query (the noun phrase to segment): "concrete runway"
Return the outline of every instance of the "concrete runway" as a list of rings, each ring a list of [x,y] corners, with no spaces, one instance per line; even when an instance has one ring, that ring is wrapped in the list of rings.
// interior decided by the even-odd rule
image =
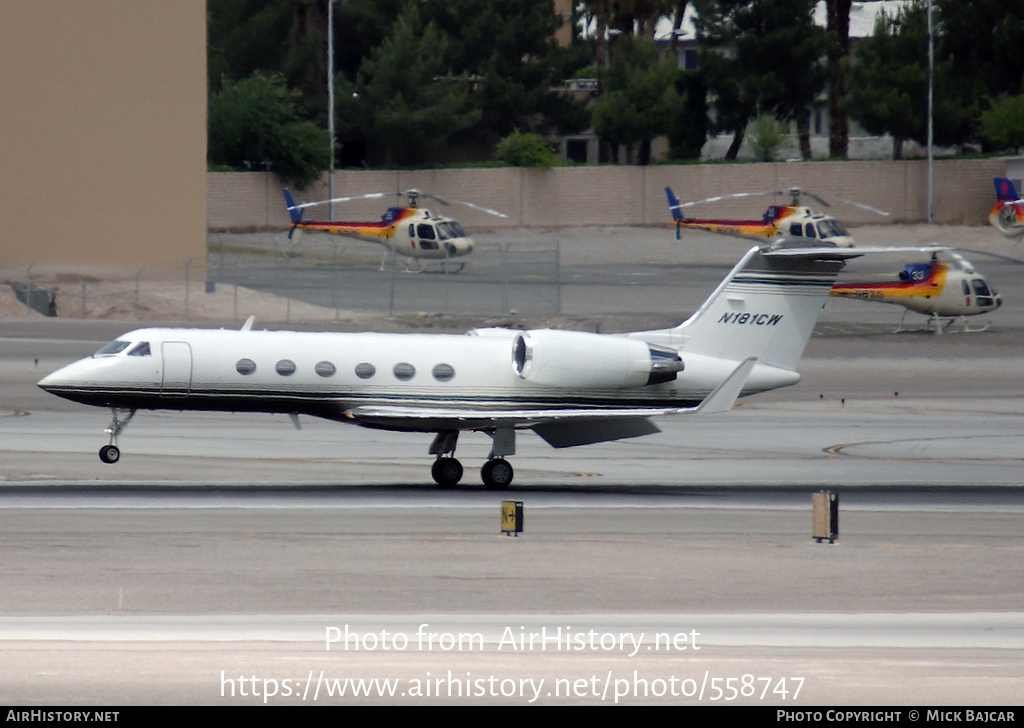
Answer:
[[[519,439],[514,488],[502,493],[429,487],[428,436],[375,432],[307,418],[298,432],[286,417],[141,412],[121,438],[122,462],[106,467],[96,457],[110,413],[65,403],[33,387],[40,376],[131,327],[121,322],[0,322],[0,459],[0,702],[10,705],[255,704],[727,704],[787,706],[1013,706],[1024,692],[1024,491],[1024,400],[1021,396],[1022,287],[1010,272],[996,285],[1009,303],[988,333],[964,335],[890,334],[885,321],[860,321],[854,309],[829,307],[801,365],[805,379],[796,387],[743,401],[728,415],[665,420],[661,435],[557,452],[529,433]],[[840,493],[839,541],[832,545],[811,539],[811,493],[825,486]],[[515,539],[500,534],[499,502],[506,498],[524,501],[525,531]],[[470,483],[489,446],[487,437],[466,435],[459,449]]]

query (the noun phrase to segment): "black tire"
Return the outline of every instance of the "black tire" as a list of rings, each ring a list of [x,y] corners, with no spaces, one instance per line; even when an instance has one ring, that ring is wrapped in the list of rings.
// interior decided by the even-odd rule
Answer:
[[[485,463],[481,470],[481,476],[484,486],[489,489],[506,489],[511,483],[514,476],[514,471],[511,465],[508,461],[501,458],[496,458]]]
[[[437,458],[432,466],[431,470],[431,474],[435,482],[442,487],[450,487],[454,486],[461,480],[464,470],[462,465],[457,459],[448,457]]]
[[[101,448],[99,452],[99,456],[102,462],[109,464],[117,463],[120,457],[120,452],[118,447],[114,445],[109,445]]]

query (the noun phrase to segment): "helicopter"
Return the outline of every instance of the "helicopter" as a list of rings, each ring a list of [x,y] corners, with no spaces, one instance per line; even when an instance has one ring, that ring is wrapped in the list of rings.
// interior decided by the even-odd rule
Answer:
[[[974,332],[986,330],[990,323],[981,328],[969,328],[966,318],[998,309],[1002,302],[1001,297],[960,253],[944,248],[937,248],[932,254],[930,262],[910,263],[892,279],[891,273],[886,279],[866,282],[835,283],[830,292],[832,296],[899,305],[905,308],[899,331],[904,331],[903,326],[907,313],[914,312],[929,316],[924,329],[942,334],[956,319],[961,319],[963,332]],[[940,254],[947,259],[940,259]]]
[[[754,239],[771,238],[781,235],[812,238],[840,247],[853,247],[854,241],[841,222],[831,215],[814,213],[811,208],[799,204],[801,196],[808,197],[828,208],[828,203],[817,195],[794,187],[784,192],[744,192],[711,197],[689,202],[681,203],[670,188],[666,186],[669,207],[676,224],[677,240],[683,228],[696,229]],[[770,205],[760,220],[731,220],[686,218],[681,211],[685,207],[732,198],[767,195],[790,194],[791,200],[790,205]],[[848,203],[887,216],[888,212],[864,204],[843,199]]]
[[[450,202],[416,189],[393,193],[372,193],[297,204],[289,190],[284,189],[284,196],[292,224],[287,237],[296,245],[303,230],[347,236],[383,245],[386,249],[381,263],[382,271],[389,257],[394,264],[396,254],[418,260],[422,271],[424,260],[439,260],[446,269],[451,259],[467,255],[473,251],[475,244],[456,220],[446,216],[433,214],[428,210],[419,206],[420,199],[429,198],[447,206]],[[382,198],[392,196],[407,196],[408,204],[402,207],[394,206],[388,208],[378,221],[359,222],[303,220],[303,212],[306,208],[333,203]],[[503,213],[465,201],[455,201],[473,208],[500,217],[508,217]],[[454,272],[461,270],[465,263],[460,263]]]
[[[1011,179],[995,177],[994,183],[997,199],[996,203],[989,215],[989,222],[1005,236],[1020,239],[1024,234],[1024,200],[1018,193]]]

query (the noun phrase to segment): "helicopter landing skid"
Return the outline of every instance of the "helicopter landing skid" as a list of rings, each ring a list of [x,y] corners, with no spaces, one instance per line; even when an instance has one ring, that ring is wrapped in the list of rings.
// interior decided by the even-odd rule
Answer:
[[[987,330],[991,325],[991,321],[986,322],[984,326],[973,328],[969,325],[966,316],[946,317],[934,314],[930,315],[922,329],[908,328],[904,326],[906,315],[910,311],[906,311],[901,319],[900,326],[893,331],[899,333],[922,331],[936,334],[953,333],[978,333]],[[954,323],[960,321],[960,326],[954,328]]]

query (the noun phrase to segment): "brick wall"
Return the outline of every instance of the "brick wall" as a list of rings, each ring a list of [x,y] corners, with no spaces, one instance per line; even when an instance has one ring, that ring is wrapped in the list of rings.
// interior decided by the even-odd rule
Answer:
[[[682,201],[749,191],[776,192],[796,186],[814,193],[832,204],[831,212],[849,224],[924,222],[927,215],[927,162],[916,160],[828,162],[578,167],[561,167],[548,170],[510,168],[395,171],[336,171],[334,193],[336,197],[415,189],[451,200],[465,200],[506,213],[503,219],[455,203],[449,208],[427,198],[420,205],[444,211],[471,228],[636,225],[670,224],[664,187],[670,186]],[[207,226],[213,230],[283,228],[290,223],[278,180],[269,173],[212,173],[208,175]],[[1005,159],[935,161],[934,166],[934,218],[938,224],[983,225],[994,202],[992,177],[1005,175]],[[720,218],[749,218],[759,216],[767,204],[788,202],[788,195],[726,200],[691,208],[692,214]],[[336,204],[335,218],[351,220],[377,220],[389,204],[404,204],[404,197],[396,194],[385,199],[360,200]],[[300,202],[325,199],[328,194],[325,182],[295,195]],[[842,197],[891,212],[887,218],[843,202]],[[306,219],[327,219],[327,206],[309,209]]]

